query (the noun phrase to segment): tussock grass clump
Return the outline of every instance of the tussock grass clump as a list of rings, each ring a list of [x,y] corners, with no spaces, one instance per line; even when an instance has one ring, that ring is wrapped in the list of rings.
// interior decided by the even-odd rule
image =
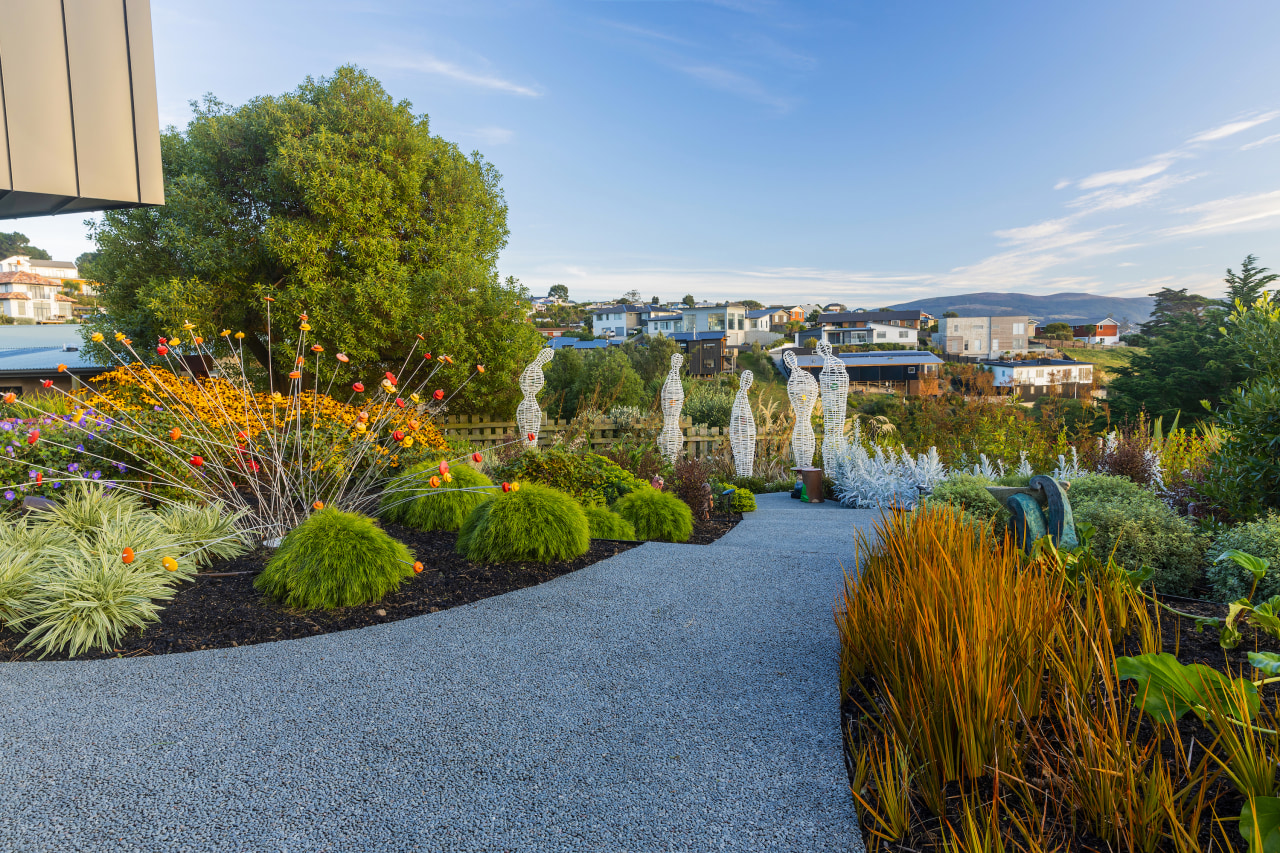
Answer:
[[[404,483],[396,489],[379,514],[384,518],[417,530],[428,531],[438,530],[457,531],[475,508],[492,497],[486,492],[466,490],[493,487],[493,482],[485,474],[467,465],[458,465],[450,469],[451,481],[434,488],[429,486],[428,479],[439,471],[435,464],[422,464],[411,469],[404,476]]]
[[[631,523],[640,539],[681,543],[689,540],[693,529],[692,511],[686,503],[673,495],[645,486],[621,498],[613,507],[616,512]]]
[[[237,524],[246,514],[244,510],[233,511],[219,503],[211,503],[203,506],[186,503],[164,506],[157,514],[161,527],[181,542],[183,547],[198,566],[207,566],[219,560],[231,559],[248,553],[252,548],[249,538],[237,529]]]
[[[287,534],[255,582],[257,588],[288,607],[307,610],[353,606],[379,600],[399,587],[402,581],[413,574],[414,557],[409,549],[380,529],[373,520],[361,515],[326,508],[316,512]]]
[[[617,513],[603,507],[591,505],[584,507],[584,512],[587,518],[590,530],[590,538],[597,539],[634,540],[637,536],[631,523]]]
[[[496,495],[476,508],[459,531],[458,552],[473,562],[486,563],[533,561],[546,563],[576,558],[586,552],[590,543],[589,523],[581,505],[572,497],[549,487],[526,483],[513,491]]]

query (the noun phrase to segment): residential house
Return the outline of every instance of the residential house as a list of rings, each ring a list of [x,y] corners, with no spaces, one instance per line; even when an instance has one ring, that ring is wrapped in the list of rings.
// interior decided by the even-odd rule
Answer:
[[[771,342],[779,336],[786,334],[786,325],[790,319],[790,313],[788,309],[777,307],[748,310],[746,316],[747,324],[745,342],[766,344]]]
[[[849,309],[843,303],[834,303],[834,302],[823,306],[821,310],[825,313],[832,313],[845,312]]]
[[[942,318],[938,320],[938,331],[932,335],[932,342],[949,355],[976,358],[996,358],[1006,353],[1025,354],[1028,350],[1028,339],[1035,334],[1035,321],[1027,316],[972,316],[968,317]]]
[[[881,351],[877,352],[850,352],[838,354],[849,375],[851,389],[866,391],[891,391],[908,395],[935,395],[940,393],[939,370],[944,361],[936,355],[926,351]],[[824,360],[819,354],[797,356],[797,366],[818,378],[824,366]],[[785,374],[789,372],[779,356],[779,366]]]
[[[792,307],[788,309],[790,313],[790,321],[797,322],[806,322],[811,314],[816,311],[821,313],[822,306],[815,304],[800,304]]]
[[[1074,340],[1090,344],[1107,345],[1117,345],[1120,341],[1120,333],[1119,323],[1113,318],[1109,316],[1103,320],[1093,324],[1074,325],[1072,333]]]
[[[646,333],[651,336],[662,335],[670,337],[673,333],[681,331],[683,327],[683,313],[679,310],[651,306],[641,317]]]
[[[736,346],[745,342],[746,334],[746,317],[747,309],[741,303],[730,303],[723,305],[701,305],[690,308],[686,307],[682,312],[682,332],[725,332],[726,346]]]
[[[670,337],[681,344],[681,348],[685,355],[685,369],[688,374],[694,376],[713,376],[719,373],[733,371],[735,367],[737,350],[727,345],[729,332],[723,331],[707,331],[697,332],[690,331],[673,333]]]
[[[1094,364],[1064,359],[1040,358],[1023,360],[984,360],[979,362],[993,373],[993,385],[997,393],[1008,394],[1017,393],[1026,400],[1044,396],[1087,397],[1092,393],[1094,376]]]
[[[567,332],[571,330],[567,327],[538,327],[538,331],[547,339],[562,337]]]
[[[598,338],[591,340],[582,340],[576,337],[562,337],[548,339],[547,346],[557,350],[565,348],[571,348],[579,350],[596,349],[603,349],[609,346],[617,346],[624,342],[620,339],[607,339]]]
[[[0,308],[7,317],[34,322],[64,322],[72,318],[74,300],[62,293],[60,282],[26,271],[0,271]]]
[[[833,345],[868,344],[897,344],[913,347],[918,346],[918,331],[932,320],[931,316],[921,311],[871,312],[833,312],[820,315],[816,328],[801,332],[796,336],[797,344],[810,337],[829,342]]]
[[[611,336],[621,340],[641,330],[641,316],[649,310],[648,306],[642,306],[622,304],[600,306],[593,310],[593,332],[597,337],[606,338]]]
[[[37,325],[0,325],[0,394],[7,393],[23,394],[41,392],[43,381],[48,380],[53,383],[53,387],[65,392],[82,385],[85,380],[109,371],[112,367],[99,365],[85,357],[80,349],[83,345],[79,326]],[[66,370],[58,371],[59,364],[66,365]]]
[[[58,281],[73,279],[79,279],[79,274],[75,263],[67,261],[58,261],[34,259],[24,255],[16,255],[0,260],[0,272],[26,272]]]
[[[568,304],[564,299],[557,297],[543,296],[545,297],[534,297],[530,299],[532,307],[535,312],[541,312],[552,306],[558,306]]]

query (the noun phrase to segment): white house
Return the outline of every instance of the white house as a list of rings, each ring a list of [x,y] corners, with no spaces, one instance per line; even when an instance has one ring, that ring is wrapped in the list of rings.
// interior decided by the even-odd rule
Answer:
[[[34,259],[24,255],[16,255],[0,260],[0,272],[26,272],[57,281],[80,278],[74,262]]]
[[[730,303],[725,305],[687,307],[682,310],[683,321],[681,332],[725,332],[725,346],[741,345],[746,340],[746,307],[739,303]]]
[[[999,392],[1020,394],[1023,398],[1032,398],[1052,393],[1073,397],[1087,397],[1092,388],[1094,364],[1063,359],[1040,358],[1023,360],[985,360],[980,363],[992,371],[993,385]]]
[[[74,300],[62,293],[60,282],[25,271],[2,271],[0,275],[0,308],[6,316],[21,320],[40,322],[64,322],[71,319]]]
[[[790,318],[790,309],[775,307],[751,310],[746,313],[747,324],[745,342],[766,344],[772,342],[781,335],[785,334],[785,326]]]
[[[834,346],[844,345],[894,344],[915,348],[918,344],[918,331],[910,327],[868,322],[864,326],[856,328],[847,328],[825,325],[817,329],[808,329],[797,332],[795,338],[797,345],[810,338],[827,342]]]
[[[1087,343],[1110,346],[1120,344],[1120,333],[1119,324],[1113,317],[1109,316],[1104,319],[1092,324],[1073,325],[1073,339]]]
[[[641,318],[644,324],[646,333],[651,336],[662,335],[669,337],[673,334],[683,330],[683,315],[681,311],[652,306]]]

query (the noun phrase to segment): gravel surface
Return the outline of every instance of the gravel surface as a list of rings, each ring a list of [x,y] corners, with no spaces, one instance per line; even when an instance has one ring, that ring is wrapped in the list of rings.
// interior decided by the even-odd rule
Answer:
[[[841,756],[836,635],[830,611],[856,525],[869,525],[874,515],[828,505],[804,506],[778,495],[759,497],[760,509],[714,546],[648,544],[548,583],[410,620],[300,640],[150,658],[0,665],[0,851],[507,851],[862,850]]]

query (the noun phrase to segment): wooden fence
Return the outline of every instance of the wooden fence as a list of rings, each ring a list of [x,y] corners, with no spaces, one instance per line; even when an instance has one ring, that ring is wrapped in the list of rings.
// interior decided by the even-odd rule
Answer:
[[[515,441],[519,436],[519,426],[513,421],[495,421],[481,415],[446,415],[438,423],[446,436],[461,438],[482,449]],[[655,432],[663,427],[660,419],[650,418],[636,421],[626,426],[620,426],[610,419],[605,418],[586,428],[579,424],[572,426],[573,431],[580,430],[593,451],[607,447],[629,434],[639,431]],[[681,419],[685,454],[700,457],[713,451],[719,443],[727,439],[729,430],[703,425],[695,425],[689,417]],[[570,419],[548,419],[544,411],[543,423],[538,435],[539,447],[548,447],[558,442],[571,427]]]

